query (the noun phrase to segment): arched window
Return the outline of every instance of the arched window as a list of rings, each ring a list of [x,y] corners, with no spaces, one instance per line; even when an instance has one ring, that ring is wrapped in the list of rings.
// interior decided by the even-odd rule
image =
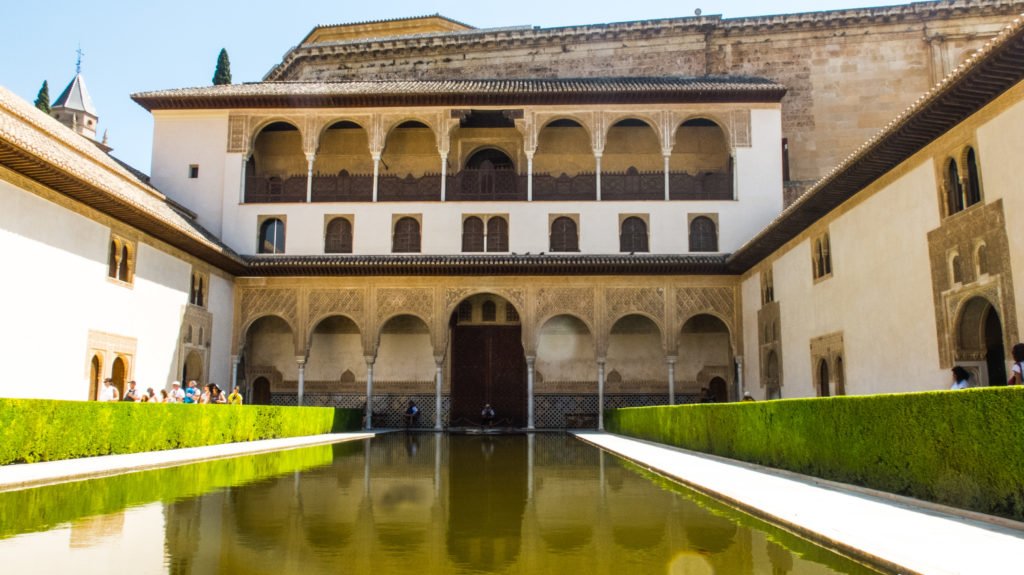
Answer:
[[[845,379],[843,358],[841,356],[836,358],[835,363],[835,391],[836,395],[846,395],[845,390]]]
[[[474,216],[466,218],[463,223],[462,248],[462,252],[484,252],[484,226],[483,221],[479,218]]]
[[[420,252],[420,224],[415,218],[409,217],[403,217],[396,222],[394,230],[393,243],[393,253],[416,253]]]
[[[196,289],[196,282],[197,278],[194,272],[191,276],[190,289],[190,297],[189,302],[195,305],[197,300]]]
[[[120,251],[116,241],[111,241],[108,262],[108,277],[115,279],[117,279],[118,269],[118,263],[120,255]]]
[[[964,200],[962,186],[957,165],[953,158],[948,161],[946,172],[946,189],[947,193],[949,214],[954,214],[964,209]]]
[[[129,271],[129,249],[127,245],[123,245],[121,249],[121,255],[118,264],[117,275],[117,279],[126,282],[130,282]]]
[[[620,252],[649,252],[646,221],[638,217],[628,217],[623,220],[621,228],[620,239]]]
[[[830,395],[829,386],[829,371],[827,362],[823,359],[819,362],[818,373],[819,395],[822,397],[826,397]]]
[[[987,252],[987,247],[985,244],[981,244],[977,249],[977,253],[976,258],[978,270],[978,275],[989,274],[989,266]]]
[[[699,216],[690,221],[690,226],[689,243],[691,252],[718,252],[718,247],[716,225],[711,219],[705,216]]]
[[[831,261],[830,238],[826,233],[822,239],[822,244],[824,264],[824,274],[827,275],[832,273]]]
[[[204,306],[204,300],[205,302],[204,293],[204,282],[202,277],[200,277],[198,282],[196,305],[200,306],[200,307]]]
[[[505,252],[509,251],[508,233],[508,223],[506,219],[502,217],[496,216],[488,219],[487,223],[486,252]]]
[[[331,220],[327,226],[325,238],[325,253],[352,253],[352,224],[347,218],[339,217]]]
[[[967,184],[967,205],[969,206],[981,201],[980,178],[977,162],[976,154],[973,148],[968,148],[966,156]]]
[[[496,306],[495,302],[491,301],[487,301],[482,304],[481,313],[481,317],[482,321],[487,322],[495,322],[497,313],[496,312]]]
[[[285,247],[285,230],[283,220],[276,218],[269,218],[262,223],[260,227],[259,242],[259,253],[272,254],[277,254],[284,253]]]
[[[550,251],[555,252],[578,252],[579,250],[577,227],[576,222],[571,218],[562,216],[557,218],[552,222],[550,242]]]
[[[509,323],[517,323],[520,321],[520,317],[515,307],[510,303],[506,303],[505,308],[505,321]]]

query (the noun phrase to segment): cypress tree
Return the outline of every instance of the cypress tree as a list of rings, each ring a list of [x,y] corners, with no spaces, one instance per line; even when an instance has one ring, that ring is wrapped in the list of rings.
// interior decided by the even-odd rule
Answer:
[[[45,79],[40,89],[34,102],[35,107],[49,115],[51,111],[50,98],[48,90],[48,83]]]
[[[219,54],[215,72],[212,81],[214,85],[223,85],[232,83],[229,58],[226,49],[222,48]]]

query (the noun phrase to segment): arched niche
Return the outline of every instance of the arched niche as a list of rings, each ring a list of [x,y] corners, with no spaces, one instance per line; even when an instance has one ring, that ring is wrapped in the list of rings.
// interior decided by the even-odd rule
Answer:
[[[269,315],[258,318],[251,323],[244,332],[244,344],[246,363],[247,368],[257,368],[275,370],[280,373],[284,381],[296,382],[298,378],[298,370],[296,360],[295,334],[288,322],[277,316]]]
[[[343,171],[351,175],[361,175],[372,174],[373,166],[368,133],[364,126],[350,120],[342,119],[329,123],[320,134],[319,143],[314,164],[314,173],[321,176],[336,176]]]
[[[701,388],[708,387],[712,379],[716,377],[722,378],[730,389],[733,381],[733,357],[731,333],[726,323],[719,317],[711,313],[699,313],[687,319],[683,324],[677,337],[677,358],[676,371],[677,389],[685,393],[700,393]]]
[[[608,128],[602,159],[602,173],[614,174],[619,173],[624,174],[631,169],[641,172],[655,172],[662,175],[664,168],[662,150],[657,131],[646,119],[629,117],[617,121]]]
[[[387,134],[381,158],[381,174],[403,178],[410,177],[418,178],[428,174],[438,174],[440,170],[440,155],[434,130],[424,122],[416,119],[408,119],[395,124]]]
[[[352,386],[357,381],[365,381],[366,367],[361,332],[358,325],[349,317],[342,315],[330,315],[317,321],[309,336],[309,353],[307,358],[305,378],[310,381],[320,381],[341,384],[341,375],[347,371],[352,374]],[[359,390],[350,388],[350,392]]]
[[[538,131],[536,150],[533,165],[534,174],[545,174],[555,177],[565,174],[569,176],[575,176],[581,173],[593,173],[596,167],[590,132],[580,122],[571,118],[565,117],[548,120]]]
[[[596,382],[596,356],[595,339],[593,333],[584,321],[572,315],[565,314],[551,317],[542,323],[537,336],[536,369],[544,374],[544,382],[536,388],[542,390],[559,382]]]
[[[619,318],[612,326],[609,333],[606,357],[606,370],[617,370],[623,379],[619,386],[613,385],[609,378],[606,388],[607,393],[650,392],[664,393],[666,371],[662,332],[656,322],[644,315],[630,314]]]
[[[415,315],[401,314],[390,318],[382,324],[379,334],[376,360],[374,366],[374,376],[376,382],[433,383],[435,362],[430,328],[424,320]],[[424,387],[420,392],[433,390]]]

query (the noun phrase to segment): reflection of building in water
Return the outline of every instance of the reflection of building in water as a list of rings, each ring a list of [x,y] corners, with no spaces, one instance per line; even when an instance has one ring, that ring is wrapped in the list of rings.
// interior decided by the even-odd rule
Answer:
[[[615,458],[567,436],[537,436],[528,442],[522,437],[474,437],[421,434],[415,455],[409,455],[406,436],[392,434],[375,438],[367,449],[361,444],[338,444],[335,465],[210,494],[197,501],[178,502],[166,505],[166,542],[172,573],[187,573],[214,565],[222,572],[301,573],[452,573],[459,572],[536,573],[542,567],[553,573],[579,572],[585,566],[601,564],[611,572],[629,573],[669,564],[680,552],[698,553],[718,574],[783,572],[830,573],[825,567],[794,556],[768,539],[766,534],[734,523],[734,510],[707,507],[703,499],[691,499],[655,485]]]
[[[71,532],[70,547],[86,548],[94,546],[100,539],[122,536],[124,525],[124,511],[84,518],[74,521],[71,525]]]

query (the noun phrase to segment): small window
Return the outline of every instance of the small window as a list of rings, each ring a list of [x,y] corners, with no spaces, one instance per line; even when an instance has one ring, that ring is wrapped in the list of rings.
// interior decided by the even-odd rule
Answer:
[[[285,229],[284,222],[278,218],[269,218],[262,223],[260,227],[258,253],[269,254],[282,254],[285,250]]]
[[[717,230],[715,223],[709,217],[703,216],[694,217],[690,224],[689,244],[691,252],[718,252]]]
[[[353,249],[352,230],[351,220],[341,217],[331,219],[327,226],[325,236],[325,253],[352,253]]]
[[[954,214],[964,209],[964,201],[962,185],[957,164],[954,159],[949,159],[946,169],[946,174],[945,185],[946,189],[949,215]]]
[[[478,217],[473,216],[465,219],[463,223],[462,248],[462,252],[484,252],[484,222]]]
[[[487,219],[486,252],[505,252],[509,251],[509,243],[508,236],[509,228],[507,220],[504,217],[497,216]]]
[[[978,248],[976,257],[978,270],[978,275],[982,275],[990,273],[989,270],[989,264],[988,260],[987,247],[985,244],[981,244]]]
[[[189,303],[201,307],[205,307],[206,300],[207,282],[206,277],[204,274],[194,270],[191,277]]]
[[[199,175],[199,164],[193,164],[189,166],[188,175],[189,179],[197,179]]]
[[[624,219],[621,225],[620,242],[620,251],[632,253],[637,252],[649,252],[647,230],[647,225],[645,221],[638,217],[633,216]]]
[[[134,243],[122,237],[112,236],[110,243],[108,255],[108,277],[126,283],[132,283],[134,274],[135,260],[135,248]]]
[[[963,273],[960,256],[957,254],[952,257],[951,262],[951,271],[952,281],[954,284],[958,284],[963,283]]]
[[[473,307],[470,301],[467,300],[460,303],[457,309],[457,319],[459,323],[467,323],[472,322],[472,315]]]
[[[762,305],[774,302],[774,297],[773,274],[770,268],[761,273],[762,293]]]
[[[550,251],[555,252],[579,252],[577,226],[576,222],[571,218],[563,216],[557,218],[553,221],[551,226]]]
[[[973,205],[981,201],[981,193],[980,178],[976,154],[973,148],[968,148],[966,156],[967,184],[967,206]]]
[[[517,323],[520,321],[520,317],[515,307],[511,303],[506,303],[505,308],[505,321],[509,323]]]
[[[420,224],[415,218],[409,217],[401,217],[395,224],[393,239],[393,253],[416,253],[420,252]]]
[[[491,301],[485,301],[482,306],[481,312],[482,321],[487,322],[495,322],[497,314],[496,311],[496,306],[495,302]]]
[[[819,279],[828,276],[832,273],[830,242],[829,234],[825,234],[814,241],[813,263],[813,272],[814,279]]]

